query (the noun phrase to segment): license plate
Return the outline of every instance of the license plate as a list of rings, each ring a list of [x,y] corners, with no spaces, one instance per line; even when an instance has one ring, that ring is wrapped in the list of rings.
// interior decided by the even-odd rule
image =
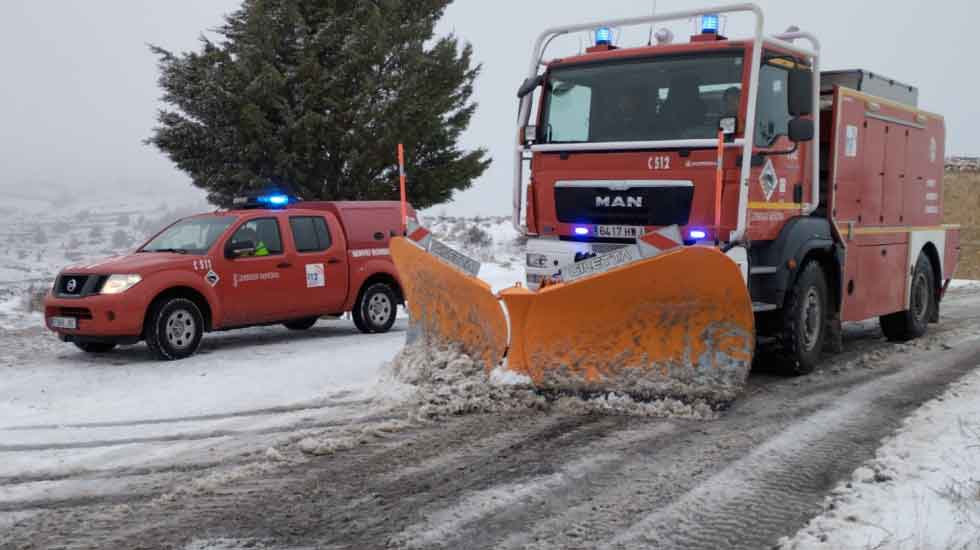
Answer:
[[[77,319],[69,317],[50,317],[50,323],[51,327],[55,328],[68,329],[77,329]]]
[[[641,237],[645,232],[644,227],[632,226],[597,225],[595,231],[595,236],[602,238],[626,238],[633,239]]]

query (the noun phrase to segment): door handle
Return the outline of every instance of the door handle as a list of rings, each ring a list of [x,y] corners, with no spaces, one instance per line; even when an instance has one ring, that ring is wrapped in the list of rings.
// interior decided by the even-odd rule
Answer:
[[[282,262],[284,263],[279,263],[277,266],[277,268],[282,269],[284,269],[292,267],[292,264],[288,262]]]
[[[338,264],[342,261],[336,258],[330,258],[327,260],[327,264]]]

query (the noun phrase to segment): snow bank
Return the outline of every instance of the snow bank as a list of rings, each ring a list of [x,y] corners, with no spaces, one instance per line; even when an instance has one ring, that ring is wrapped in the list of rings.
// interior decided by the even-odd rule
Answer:
[[[861,549],[884,548],[898,550],[980,548],[980,370],[952,387],[945,395],[924,405],[906,420],[902,429],[880,448],[875,459],[855,471],[850,481],[836,488],[825,504],[826,510],[792,538],[780,541],[780,547],[786,550]]]
[[[405,348],[390,365],[391,376],[401,383],[418,388],[411,401],[419,417],[429,419],[471,413],[495,413],[520,410],[558,411],[567,414],[588,415],[592,414],[705,419],[715,418],[717,414],[707,402],[699,401],[687,403],[672,399],[638,401],[625,394],[611,393],[586,398],[577,396],[546,396],[534,389],[531,379],[500,366],[488,374],[479,363],[457,349],[435,349],[422,345],[413,345]]]

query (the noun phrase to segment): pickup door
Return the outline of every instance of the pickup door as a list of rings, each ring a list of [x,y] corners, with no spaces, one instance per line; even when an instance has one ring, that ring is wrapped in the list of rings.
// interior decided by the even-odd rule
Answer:
[[[343,313],[344,305],[347,300],[349,280],[346,239],[338,220],[330,213],[289,213],[288,218],[289,236],[295,251],[296,266],[303,277],[299,284],[290,287],[296,310],[296,317]]]

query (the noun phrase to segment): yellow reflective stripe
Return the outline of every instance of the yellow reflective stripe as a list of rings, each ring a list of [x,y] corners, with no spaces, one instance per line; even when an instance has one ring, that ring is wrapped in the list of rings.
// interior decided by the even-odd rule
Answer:
[[[944,231],[951,228],[947,226],[926,226],[922,227],[857,227],[853,229],[853,234],[884,234],[907,233],[922,231]]]
[[[749,202],[749,209],[764,210],[801,210],[803,207],[801,203],[773,202]]]

